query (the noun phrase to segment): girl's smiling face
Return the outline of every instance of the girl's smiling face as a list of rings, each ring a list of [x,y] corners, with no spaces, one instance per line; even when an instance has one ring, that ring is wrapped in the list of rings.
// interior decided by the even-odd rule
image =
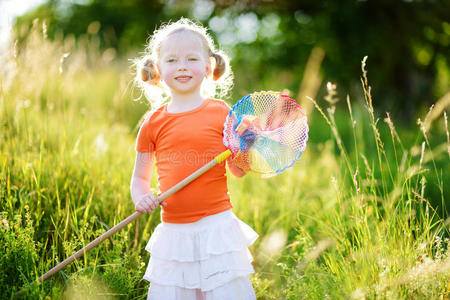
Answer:
[[[159,51],[159,60],[158,67],[161,78],[167,85],[170,89],[172,93],[185,94],[195,93],[200,90],[203,79],[209,75],[211,68],[206,48],[200,38],[195,33],[187,31],[180,31],[170,35],[161,43]]]

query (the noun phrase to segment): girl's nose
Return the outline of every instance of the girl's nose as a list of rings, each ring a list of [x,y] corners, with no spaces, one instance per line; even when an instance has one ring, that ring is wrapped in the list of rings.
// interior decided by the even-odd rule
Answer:
[[[186,71],[187,69],[186,63],[187,62],[180,60],[177,65],[177,70],[180,71]]]

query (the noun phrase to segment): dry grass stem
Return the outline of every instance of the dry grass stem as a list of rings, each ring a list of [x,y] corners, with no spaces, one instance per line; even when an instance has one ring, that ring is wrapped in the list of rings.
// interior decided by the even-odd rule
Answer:
[[[307,95],[308,96],[314,99],[317,95],[317,93],[321,84],[322,80],[320,73],[320,67],[325,56],[325,53],[323,49],[319,47],[314,47],[311,52],[306,65],[303,78],[299,88],[297,99],[305,111],[307,115],[310,115],[313,107],[311,102],[305,100]]]
[[[388,124],[393,141],[394,139],[395,138],[399,144],[401,144],[401,141],[399,136],[391,119],[390,113],[388,112],[386,112],[387,117],[383,120]]]
[[[425,128],[429,131],[431,127],[433,122],[443,113],[445,114],[447,112],[445,111],[450,105],[450,92],[448,92],[441,98],[435,103],[434,108],[429,110],[427,117],[424,122],[425,124]]]
[[[446,112],[444,112],[445,129],[447,138],[447,151],[450,157],[450,138],[448,126],[448,121]]]

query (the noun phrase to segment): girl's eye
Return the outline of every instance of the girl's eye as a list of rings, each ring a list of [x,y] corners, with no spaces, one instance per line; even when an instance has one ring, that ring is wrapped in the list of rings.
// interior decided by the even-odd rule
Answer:
[[[176,60],[172,58],[170,59],[169,59],[166,61],[170,63],[171,62],[175,62]]]
[[[198,59],[196,58],[189,58],[188,61],[198,61]]]

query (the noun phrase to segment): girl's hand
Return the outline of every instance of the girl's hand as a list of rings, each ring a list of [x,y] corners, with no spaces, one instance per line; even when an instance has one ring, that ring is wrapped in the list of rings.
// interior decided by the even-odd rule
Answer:
[[[239,150],[242,152],[247,152],[254,143],[257,137],[257,132],[261,131],[260,121],[258,117],[250,115],[243,115],[241,120],[234,130],[238,133],[239,137]]]
[[[258,117],[250,115],[244,115],[241,121],[238,125],[235,130],[241,137],[245,131],[250,127],[252,126],[257,129],[260,130],[261,130],[259,122],[260,122]]]
[[[135,205],[135,210],[140,212],[143,213],[150,213],[154,210],[161,204],[161,206],[167,206],[167,203],[163,202],[159,203],[157,197],[150,193],[149,194],[145,194]]]

